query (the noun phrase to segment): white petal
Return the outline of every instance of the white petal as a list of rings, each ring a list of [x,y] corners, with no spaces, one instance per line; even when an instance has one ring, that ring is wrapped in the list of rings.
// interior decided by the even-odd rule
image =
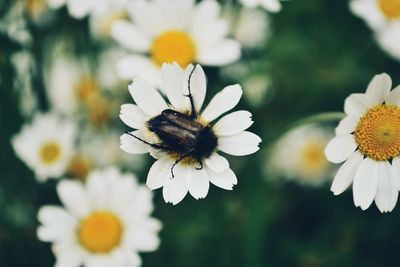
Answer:
[[[337,136],[338,135],[345,135],[353,133],[355,130],[359,121],[359,118],[354,117],[350,115],[348,115],[343,119],[341,120],[335,130]]]
[[[208,105],[205,109],[202,114],[202,118],[209,122],[213,121],[215,119],[224,113],[232,109],[238,104],[240,99],[242,95],[242,89],[240,85],[239,84],[228,86],[214,96]]]
[[[392,90],[390,94],[387,98],[385,102],[388,104],[396,105],[400,105],[400,86],[397,86],[396,88]]]
[[[138,27],[131,23],[126,21],[120,20],[122,21],[117,21],[112,24],[111,35],[116,41],[127,48],[132,50],[136,52],[145,52],[149,51],[150,47],[150,41],[149,37],[144,34]]]
[[[136,105],[132,104],[124,104],[121,106],[120,115],[120,119],[128,126],[135,129],[141,129],[145,128],[145,124],[146,116],[142,110]]]
[[[206,169],[210,182],[216,186],[226,190],[232,190],[233,186],[237,184],[237,178],[234,172],[230,169],[220,173],[218,173],[207,167]]]
[[[77,217],[80,218],[84,217],[89,211],[89,205],[86,193],[81,183],[75,181],[63,180],[57,186],[57,191],[62,203],[63,203],[67,210]]]
[[[43,225],[39,227],[37,233],[39,239],[43,241],[52,242],[58,242],[67,240],[71,239],[71,232],[73,232],[76,224],[76,220],[67,213],[63,208],[52,206],[43,206],[38,213],[38,220]]]
[[[156,116],[160,114],[164,110],[168,108],[168,107],[165,101],[157,90],[153,88],[150,84],[143,80],[138,78],[133,81],[129,86],[129,91],[131,95],[135,102],[140,108],[142,110],[150,116]]]
[[[185,82],[185,86],[190,79],[190,86],[191,94],[193,98],[194,106],[196,111],[199,112],[203,104],[206,94],[206,77],[204,72],[201,66],[200,65],[196,65],[194,71],[193,70],[193,66],[190,65],[186,70],[185,79],[184,84]],[[187,85],[185,88],[184,86],[186,92],[189,93],[187,88],[189,87]]]
[[[262,1],[261,2],[261,6],[266,10],[270,12],[275,13],[280,11],[282,7],[280,2],[278,1],[280,0],[264,0]]]
[[[229,163],[227,159],[225,157],[221,156],[217,153],[213,153],[210,157],[205,159],[205,162],[208,167],[214,171],[218,173],[220,173],[227,170],[229,167]]]
[[[209,181],[206,170],[203,168],[199,170],[192,168],[188,167],[188,188],[190,193],[195,199],[199,199],[204,198],[207,196],[209,188]]]
[[[161,158],[155,162],[153,164],[149,171],[147,178],[146,185],[150,188],[148,189],[154,190],[162,187],[168,178],[169,180],[171,176],[171,168],[173,164],[173,163],[168,157],[164,157],[162,158]]]
[[[199,24],[200,25],[210,21],[214,21],[218,18],[220,13],[221,7],[217,1],[211,0],[203,0],[196,5],[192,15],[190,28],[192,32],[196,33],[195,29],[197,29]]]
[[[334,137],[328,144],[325,149],[325,155],[328,161],[332,162],[333,163],[340,163],[344,161],[349,158],[350,155],[356,150],[357,146],[353,135],[349,134],[345,135],[343,135]]]
[[[220,66],[226,65],[236,61],[240,58],[241,54],[241,50],[239,42],[233,40],[227,39],[218,42],[207,46],[206,47],[202,47],[200,51],[198,51],[197,60],[201,65]]]
[[[355,117],[361,117],[366,113],[370,106],[369,101],[365,94],[355,93],[357,94],[352,94],[348,97],[347,97],[345,101],[344,110],[347,115],[352,115]]]
[[[368,86],[368,87],[366,91],[366,95],[368,98],[371,104],[376,105],[374,104],[379,104],[383,103],[389,94],[390,90],[391,90],[392,82],[390,76],[385,73],[379,75],[375,75],[374,77]]]
[[[228,154],[238,156],[242,156],[252,154],[259,150],[259,143],[261,142],[261,138],[255,134],[247,131],[244,131],[239,134],[231,136],[218,138],[218,149]]]
[[[178,204],[186,195],[188,191],[187,176],[187,168],[181,166],[181,164],[179,164],[174,167],[174,178],[169,177],[166,181],[163,188],[163,195],[165,202],[170,203],[174,205]]]
[[[397,181],[395,175],[395,169],[388,161],[384,161],[379,163],[379,171],[380,175],[378,181],[378,185],[375,200],[376,205],[382,213],[392,211],[397,201],[398,191],[398,186]]]
[[[353,184],[353,198],[355,206],[360,206],[364,211],[370,206],[374,199],[376,195],[378,184],[378,180],[380,177],[379,169],[380,171],[379,164],[383,162],[379,162],[367,157],[363,161],[360,165],[356,172]]]
[[[84,257],[84,253],[79,247],[77,244],[61,243],[59,244],[54,244],[52,248],[53,253],[55,254],[56,260],[55,267],[77,267],[81,266]]]
[[[120,148],[124,151],[129,154],[143,154],[149,152],[149,145],[148,145],[143,142],[132,136],[133,135],[144,140],[144,137],[141,130],[137,130],[139,131],[135,131],[131,132],[132,135],[126,133],[120,136]]]
[[[157,8],[157,3],[150,2],[141,0],[136,0],[132,2],[128,11],[130,12],[135,24],[142,29],[151,36],[155,36],[159,34],[164,31],[165,31],[166,25],[163,15],[159,13],[159,11]]]
[[[116,67],[116,71],[120,78],[127,80],[130,80],[134,78],[138,78],[138,77],[151,82],[151,84],[157,87],[160,86],[161,82],[160,70],[158,66],[147,57],[139,55],[125,55],[117,62]]]
[[[182,83],[184,76],[184,72],[182,68],[175,62],[171,64],[164,63],[161,70],[163,86],[163,89],[167,96],[169,101],[175,109],[182,111],[190,109],[190,105],[187,100],[187,96],[184,96],[184,92],[182,87]]]
[[[251,113],[247,111],[242,110],[240,111],[233,112],[231,113],[226,115],[219,120],[213,127],[214,132],[218,136],[225,136],[234,135],[239,133],[245,130],[250,127],[253,123],[252,118],[251,119],[252,114]]]
[[[342,193],[350,186],[353,181],[356,172],[363,159],[363,155],[359,152],[355,152],[347,159],[339,169],[334,179],[330,190],[335,194],[333,195],[338,195]]]

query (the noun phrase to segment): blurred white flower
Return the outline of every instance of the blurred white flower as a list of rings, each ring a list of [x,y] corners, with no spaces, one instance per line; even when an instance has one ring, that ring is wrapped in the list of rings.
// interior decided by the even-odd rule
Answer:
[[[38,229],[37,233],[40,240],[53,243],[52,250],[56,257],[56,266],[62,266],[77,267],[81,266],[94,267],[112,266],[117,267],[133,267],[142,265],[138,252],[148,252],[156,250],[159,244],[158,232],[161,228],[161,222],[149,216],[153,210],[152,195],[144,186],[137,184],[136,177],[131,174],[123,174],[115,168],[106,168],[108,169],[94,171],[89,176],[85,185],[77,181],[64,180],[58,183],[57,190],[58,194],[65,208],[54,206],[43,206],[38,213],[38,219],[41,224]]]
[[[243,47],[250,48],[256,48],[262,46],[265,42],[269,34],[269,20],[268,15],[264,12],[260,10],[256,9],[252,9],[242,8],[239,13],[239,16],[235,25],[234,34],[235,38],[240,42]]]
[[[353,182],[353,196],[355,205],[360,207],[364,210],[368,208],[374,200],[377,206],[381,212],[391,212],[397,203],[400,180],[400,85],[391,91],[392,85],[391,78],[386,74],[375,75],[368,87],[365,94],[360,93],[352,94],[346,99],[344,109],[347,116],[340,122],[336,129],[336,136],[330,141],[325,150],[326,158],[333,163],[343,163],[335,177],[331,189],[335,195],[342,194]]]
[[[53,114],[36,114],[31,124],[26,125],[22,128],[21,132],[12,138],[12,144],[16,154],[36,173],[36,178],[40,181],[44,181],[50,178],[58,178],[65,173],[74,151],[76,132],[76,127],[74,123],[65,119],[62,119]]]
[[[32,37],[28,29],[27,24],[26,18],[24,12],[24,1],[14,1],[15,3],[11,5],[9,9],[6,14],[1,17],[0,30],[0,34],[7,36],[7,37],[25,47],[30,45],[32,41]]]
[[[395,59],[399,61],[400,61],[400,20],[398,23],[394,23],[387,27],[383,30],[379,32],[378,32],[376,37],[379,44],[382,49],[389,55]]]
[[[166,0],[150,1],[138,0],[132,2],[128,11],[133,22],[122,21],[114,22],[112,29],[112,35],[114,39],[133,53],[125,56],[120,60],[117,66],[118,72],[123,79],[130,79],[137,77],[141,77],[152,82],[156,86],[161,86],[160,69],[163,63],[177,62],[182,67],[195,62],[205,65],[218,66],[230,64],[240,58],[240,45],[237,41],[226,38],[229,31],[228,23],[220,17],[220,6],[216,0],[205,0],[195,4],[195,0]]]
[[[258,144],[262,141],[258,136],[245,130],[252,125],[251,113],[243,110],[230,113],[224,116],[215,123],[211,123],[216,119],[236,106],[241,98],[242,90],[238,84],[227,86],[213,98],[205,109],[201,111],[206,93],[206,77],[200,65],[190,65],[184,70],[175,62],[174,64],[164,64],[162,68],[163,88],[169,100],[169,105],[153,86],[140,79],[135,79],[129,87],[130,93],[136,104],[122,104],[120,117],[124,123],[136,130],[121,136],[121,148],[126,152],[132,154],[140,154],[150,152],[157,160],[150,169],[147,179],[147,186],[151,189],[157,189],[163,187],[163,196],[165,201],[177,204],[185,197],[188,191],[196,199],[205,198],[209,189],[209,182],[226,190],[232,190],[233,186],[237,184],[237,179],[226,158],[218,154],[217,150],[233,155],[240,156],[252,154],[259,149]]]
[[[270,153],[270,157],[267,166],[267,172],[272,172],[285,178],[290,179],[305,185],[310,185],[314,186],[319,185],[326,181],[329,176],[332,166],[326,159],[324,153],[324,149],[332,136],[332,135],[325,127],[314,125],[303,125],[290,130],[281,138],[277,142]]]
[[[252,8],[261,7],[267,11],[274,13],[278,12],[281,10],[282,6],[280,2],[280,0],[240,0],[241,4],[248,8]]]
[[[47,0],[49,7],[53,9],[57,9],[65,5],[70,15],[71,16],[77,19],[80,19],[86,16],[99,15],[108,13],[109,10],[114,10],[119,8],[123,8],[126,4],[128,0],[99,0],[95,1],[89,0]]]
[[[350,3],[350,8],[354,14],[360,17],[365,20],[370,27],[375,30],[380,30],[386,28],[390,24],[394,22],[400,22],[400,0],[352,0]]]
[[[270,78],[266,75],[253,75],[243,80],[243,89],[245,98],[249,101],[252,105],[257,107],[262,105],[264,103],[266,95],[267,95],[271,82]]]

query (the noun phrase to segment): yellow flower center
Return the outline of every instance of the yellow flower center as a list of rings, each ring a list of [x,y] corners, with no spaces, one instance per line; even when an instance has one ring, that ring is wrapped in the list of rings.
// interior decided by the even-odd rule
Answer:
[[[400,19],[400,0],[378,0],[378,3],[381,10],[386,17],[390,19]]]
[[[187,33],[180,31],[176,30],[172,30],[164,33],[157,37],[154,41],[151,48],[151,55],[154,62],[160,66],[164,63],[171,63],[175,61],[183,68],[194,61],[196,54],[196,49],[192,39]]]
[[[93,253],[105,253],[109,252],[115,248],[120,244],[123,230],[120,220],[113,214],[107,211],[98,211],[91,214],[85,219],[81,223],[78,232],[79,240],[83,247],[89,251]]]
[[[83,77],[77,84],[75,88],[75,94],[79,101],[81,101],[84,103],[88,104],[93,100],[91,99],[99,94],[99,90],[97,82],[93,79],[89,77]]]
[[[369,110],[360,120],[354,133],[355,139],[360,151],[365,155],[376,160],[381,161],[387,160],[400,155],[400,108],[392,105],[381,105]]]
[[[41,161],[45,164],[50,165],[54,163],[59,159],[61,155],[61,150],[60,144],[54,141],[49,141],[51,142],[44,143],[40,148],[39,153]]]
[[[301,166],[305,172],[310,173],[314,173],[323,171],[327,166],[327,162],[324,154],[324,150],[326,145],[325,143],[319,140],[312,140],[302,149]]]
[[[46,1],[44,0],[26,0],[26,8],[28,12],[28,13],[31,17],[38,18],[41,14],[47,8]]]
[[[72,160],[69,166],[69,174],[73,177],[79,178],[83,180],[84,179],[85,179],[92,168],[90,160],[85,156],[80,154],[77,154]]]

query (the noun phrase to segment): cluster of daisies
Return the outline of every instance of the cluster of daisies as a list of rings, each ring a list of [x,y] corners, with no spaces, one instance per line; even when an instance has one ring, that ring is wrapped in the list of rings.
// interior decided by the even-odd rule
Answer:
[[[48,45],[40,70],[35,69],[35,73],[41,73],[49,108],[48,112],[39,112],[38,101],[29,82],[30,76],[16,86],[21,86],[21,109],[28,121],[11,141],[16,154],[32,171],[39,182],[58,178],[57,192],[63,206],[43,206],[38,212],[39,227],[37,233],[40,240],[51,243],[57,266],[121,266],[138,266],[142,264],[138,253],[156,250],[160,242],[158,235],[162,223],[151,216],[153,206],[151,190],[162,189],[162,196],[166,203],[178,204],[189,194],[196,199],[206,198],[211,184],[226,190],[232,190],[239,180],[225,155],[245,156],[258,152],[261,138],[247,129],[253,124],[252,115],[248,110],[231,111],[238,105],[243,94],[255,108],[262,103],[270,82],[268,76],[249,73],[249,65],[239,61],[243,50],[257,49],[268,40],[269,17],[265,11],[272,13],[280,11],[281,3],[276,0],[240,0],[243,6],[238,12],[213,0],[134,0],[79,1],[75,0],[31,0],[25,8],[33,22],[42,27],[55,20],[56,9],[63,8],[75,19],[87,19],[91,38],[107,47],[99,53],[94,63],[73,53],[70,42],[59,37]],[[336,196],[353,184],[354,204],[366,210],[374,200],[381,213],[391,211],[395,207],[400,187],[400,87],[391,91],[391,79],[387,74],[375,76],[365,94],[353,94],[345,100],[345,116],[336,129],[336,136],[332,139],[331,128],[319,124],[303,125],[291,129],[268,150],[265,171],[306,185],[317,186],[335,176],[331,189]],[[399,0],[354,0],[351,5],[355,13],[364,17],[377,33],[377,38],[395,58],[400,52],[396,52],[399,34],[400,4]],[[243,88],[238,84],[228,85],[216,93],[206,105],[207,79],[203,67],[223,67],[220,75],[243,78]],[[30,72],[25,68],[37,68],[29,54],[19,53],[12,58],[19,75]],[[133,172],[141,169],[143,158],[138,155],[148,153],[155,159],[146,177],[146,186],[140,184]],[[17,30],[1,29],[24,45],[29,46],[32,38],[22,27]],[[127,93],[125,87],[129,80],[128,91],[134,102],[120,105]],[[128,126],[123,135],[118,117]],[[337,169],[332,163],[344,163]]]
[[[384,50],[396,60],[400,60],[400,46],[398,45],[400,41],[400,0],[352,0],[350,6],[352,12],[363,19],[368,25],[374,33],[375,38],[380,46]]]

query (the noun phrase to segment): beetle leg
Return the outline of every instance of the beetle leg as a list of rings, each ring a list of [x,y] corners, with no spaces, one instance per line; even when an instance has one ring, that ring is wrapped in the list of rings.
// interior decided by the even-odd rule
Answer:
[[[191,84],[190,86],[191,79],[196,67],[196,65],[195,64],[189,75],[188,82],[188,93],[187,95],[183,95],[189,98],[191,106],[191,117],[194,118],[195,118],[197,114],[195,109],[193,97],[191,91]]]
[[[167,148],[163,146],[156,144],[152,144],[141,138],[136,136],[129,132],[124,132],[127,134],[144,143],[152,147],[153,148],[161,150],[166,150]]]

